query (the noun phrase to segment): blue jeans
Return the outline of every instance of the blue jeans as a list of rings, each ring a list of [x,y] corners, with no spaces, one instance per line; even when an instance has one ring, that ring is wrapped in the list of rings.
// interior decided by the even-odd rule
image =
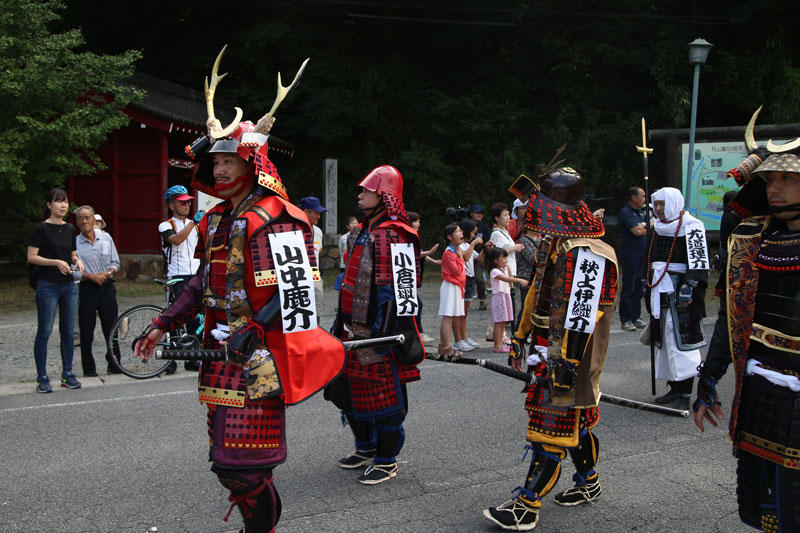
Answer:
[[[38,379],[47,375],[47,344],[54,325],[57,308],[59,312],[60,348],[62,363],[62,374],[71,373],[74,349],[74,336],[75,318],[77,310],[77,286],[73,282],[57,283],[39,279],[36,286],[35,298],[37,306],[38,323],[34,346],[34,355]]]

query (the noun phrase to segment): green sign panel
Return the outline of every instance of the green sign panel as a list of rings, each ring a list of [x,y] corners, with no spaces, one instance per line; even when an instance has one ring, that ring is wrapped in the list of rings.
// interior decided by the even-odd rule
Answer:
[[[689,213],[698,218],[703,222],[707,230],[719,230],[723,207],[722,198],[727,191],[739,189],[735,180],[726,178],[727,172],[738,165],[748,155],[743,142],[734,142],[695,143],[692,161],[692,171],[691,176],[686,176],[687,167],[688,143],[682,145],[682,173],[683,193]]]

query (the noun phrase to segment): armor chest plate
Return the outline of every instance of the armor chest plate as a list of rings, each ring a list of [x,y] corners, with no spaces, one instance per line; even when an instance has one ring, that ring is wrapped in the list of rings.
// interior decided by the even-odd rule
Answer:
[[[666,263],[669,259],[671,263],[687,263],[686,236],[675,239],[672,237],[665,237],[654,233],[654,240],[650,257],[651,262],[661,261]],[[670,250],[674,242],[674,247],[671,259],[670,258]]]

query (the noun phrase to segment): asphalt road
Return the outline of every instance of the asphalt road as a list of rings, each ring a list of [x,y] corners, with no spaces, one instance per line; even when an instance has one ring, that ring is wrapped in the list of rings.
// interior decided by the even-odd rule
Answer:
[[[208,470],[205,410],[196,400],[194,375],[180,370],[177,375],[138,382],[119,375],[86,380],[81,390],[58,389],[51,395],[34,395],[32,381],[16,385],[7,375],[0,380],[0,433],[2,443],[0,529],[10,532],[145,532],[154,525],[161,532],[232,532],[243,526],[236,510],[226,524],[227,494]],[[288,410],[289,459],[274,472],[284,507],[278,531],[410,531],[485,532],[498,530],[482,516],[481,509],[504,502],[523,480],[529,462],[522,462],[526,419],[521,383],[478,367],[426,361],[421,365],[423,380],[409,385],[410,407],[398,477],[371,488],[357,483],[358,471],[342,471],[335,462],[353,448],[349,428],[342,427],[337,410],[318,395]],[[565,509],[552,502],[552,495],[570,485],[573,466],[566,462],[559,484],[545,502],[537,530],[566,531],[578,528],[601,532],[640,531],[682,531],[727,532],[748,530],[738,520],[735,501],[735,464],[724,427],[700,433],[691,421],[600,403],[601,418],[596,433],[600,439],[599,473],[604,494],[592,504]],[[648,350],[637,342],[638,333],[621,332],[616,321],[601,387],[606,393],[651,402]],[[0,369],[11,368],[10,359],[32,366],[29,344],[20,344],[21,328],[8,328],[0,349]],[[432,335],[438,330],[432,284],[426,288],[426,328]],[[475,312],[470,319],[470,335],[477,340],[485,325],[486,312]],[[732,380],[728,375],[719,389],[726,412],[731,398]],[[504,357],[491,352],[487,345],[474,353],[502,363]],[[32,327],[21,314],[6,321]],[[55,332],[49,357],[59,358]],[[326,297],[326,318],[334,306]],[[30,366],[18,374],[30,375]]]

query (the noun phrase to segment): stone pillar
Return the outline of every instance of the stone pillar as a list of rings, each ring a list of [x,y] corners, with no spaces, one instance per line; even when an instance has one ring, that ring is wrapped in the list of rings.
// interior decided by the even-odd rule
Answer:
[[[324,159],[324,187],[325,195],[323,204],[327,210],[325,214],[325,224],[323,230],[324,235],[335,235],[337,232],[338,208],[338,160],[334,159]]]

